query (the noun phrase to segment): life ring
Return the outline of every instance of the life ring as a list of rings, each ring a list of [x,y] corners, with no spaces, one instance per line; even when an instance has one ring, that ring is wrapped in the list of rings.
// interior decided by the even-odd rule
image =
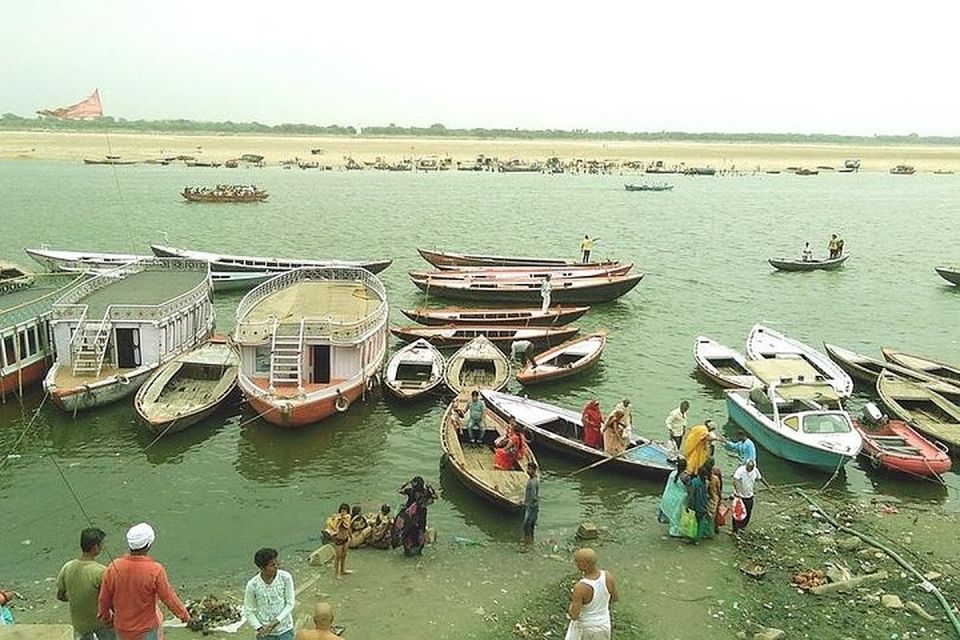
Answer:
[[[347,411],[349,407],[350,403],[348,399],[338,389],[336,392],[337,396],[335,404],[335,408],[337,411],[342,413]]]

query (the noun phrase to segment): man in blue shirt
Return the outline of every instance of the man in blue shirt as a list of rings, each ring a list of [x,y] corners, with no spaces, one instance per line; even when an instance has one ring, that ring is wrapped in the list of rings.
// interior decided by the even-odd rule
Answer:
[[[756,462],[757,458],[755,443],[747,437],[746,433],[742,431],[738,431],[734,442],[725,442],[723,445],[725,449],[734,453],[739,457],[741,464],[745,464],[749,460]]]
[[[467,435],[470,443],[475,444],[482,444],[484,432],[483,420],[486,408],[482,399],[480,399],[478,392],[475,390],[471,392],[471,398],[467,405],[468,416],[466,427]]]

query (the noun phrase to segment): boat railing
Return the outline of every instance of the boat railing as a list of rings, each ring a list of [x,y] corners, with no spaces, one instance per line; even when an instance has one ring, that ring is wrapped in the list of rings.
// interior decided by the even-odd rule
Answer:
[[[71,337],[68,344],[69,346],[69,351],[71,355],[77,352],[83,331],[83,326],[86,320],[87,306],[85,305],[76,305],[80,307],[80,314],[77,320],[77,327]]]
[[[191,289],[169,300],[153,305],[113,304],[108,306],[104,314],[104,319],[112,321],[121,320],[139,320],[156,322],[170,316],[180,309],[188,307],[205,297],[209,296],[212,289],[212,282],[208,262],[196,260],[175,258],[149,258],[124,264],[80,283],[68,291],[53,305],[51,318],[56,321],[81,321],[87,314],[88,305],[82,302],[88,296],[98,290],[123,278],[145,270],[170,271],[183,271],[206,270],[206,278]]]
[[[334,342],[343,343],[352,342],[369,334],[386,320],[387,313],[386,290],[379,278],[365,269],[357,267],[305,267],[286,272],[260,285],[248,293],[239,303],[236,314],[237,324],[235,335],[238,341],[258,341],[270,334],[274,320],[270,318],[259,321],[250,321],[245,319],[252,309],[269,296],[300,281],[358,281],[378,296],[381,302],[375,311],[359,320],[341,321],[325,318],[304,318],[304,336],[308,338],[327,338]]]

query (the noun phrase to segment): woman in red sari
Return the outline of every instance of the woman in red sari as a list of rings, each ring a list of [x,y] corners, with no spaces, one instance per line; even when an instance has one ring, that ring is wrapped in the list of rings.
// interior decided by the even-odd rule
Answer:
[[[590,400],[584,408],[582,413],[583,437],[584,444],[597,449],[602,449],[603,445],[601,431],[601,426],[603,422],[603,417],[597,400]]]
[[[498,440],[495,446],[494,457],[494,469],[509,470],[515,470],[518,461],[526,457],[527,453],[527,445],[526,438],[517,426],[514,419],[512,417],[507,426],[507,431],[505,436]]]

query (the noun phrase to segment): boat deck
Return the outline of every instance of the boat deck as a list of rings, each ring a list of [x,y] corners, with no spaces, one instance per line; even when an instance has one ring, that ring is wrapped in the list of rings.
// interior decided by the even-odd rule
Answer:
[[[104,379],[132,370],[128,369],[122,369],[104,364],[98,377],[91,374],[87,374],[73,375],[71,366],[61,365],[57,370],[54,382],[59,389],[70,389],[89,384],[94,380]]]
[[[28,321],[49,311],[61,292],[65,290],[82,276],[71,275],[38,277],[31,286],[20,289],[0,295],[0,327],[6,327]]]
[[[281,323],[297,324],[303,319],[327,319],[337,322],[352,322],[362,320],[375,312],[382,302],[376,293],[370,290],[361,281],[300,281],[265,297],[251,308],[242,322],[251,323],[263,322],[275,316]]]
[[[88,305],[87,318],[92,320],[102,318],[110,305],[122,305],[153,306],[161,304],[190,291],[203,282],[207,276],[207,271],[198,270],[146,270],[135,273],[113,283],[98,289],[81,299],[78,303]]]
[[[318,383],[302,383],[303,393],[308,395],[319,390],[335,388],[343,384],[346,379],[331,379],[329,383],[320,384]],[[286,385],[275,385],[273,393],[274,398],[287,398],[294,399],[300,397],[301,393],[297,386],[288,384]],[[270,388],[270,382],[268,377],[252,377],[248,380],[264,392],[268,392]]]

